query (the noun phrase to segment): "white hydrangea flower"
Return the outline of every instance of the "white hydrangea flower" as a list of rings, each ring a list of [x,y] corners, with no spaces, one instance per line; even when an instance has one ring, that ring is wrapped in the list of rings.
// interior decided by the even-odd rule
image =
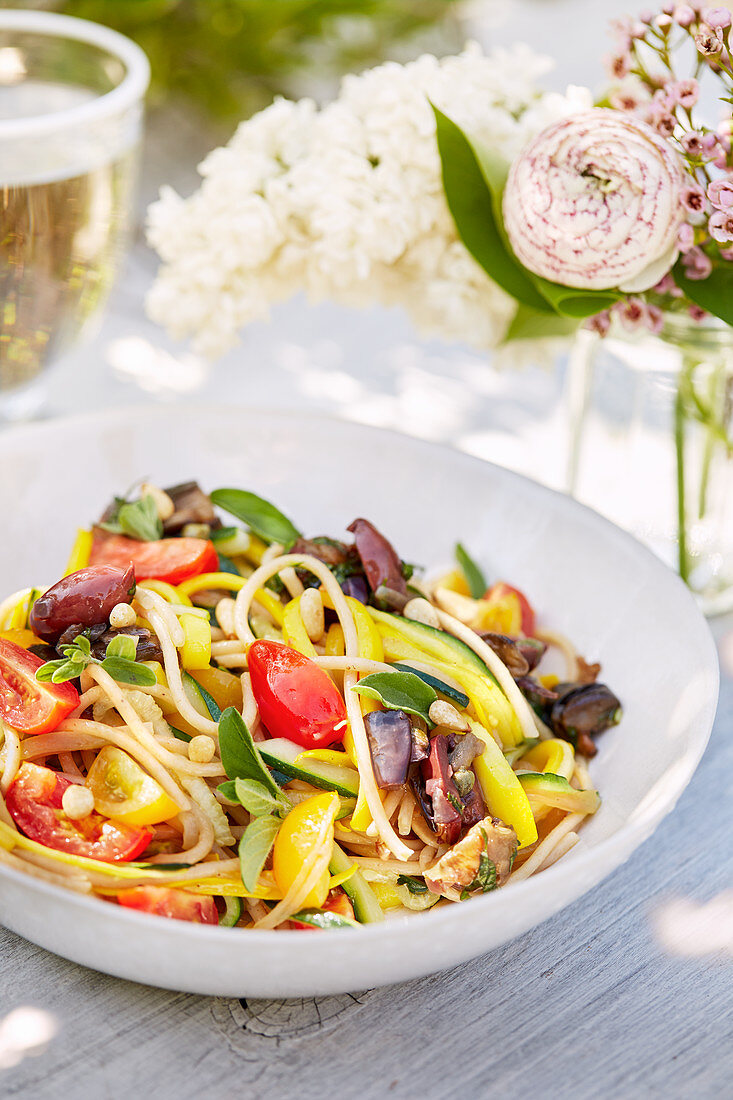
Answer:
[[[552,63],[523,45],[486,55],[472,43],[460,55],[439,59],[429,55],[405,65],[390,62],[362,74],[345,76],[337,99],[320,110],[311,99],[291,102],[281,99],[240,125],[228,145],[211,153],[199,168],[203,181],[199,190],[186,200],[167,187],[149,210],[148,237],[164,261],[148,299],[149,314],[178,337],[193,337],[196,350],[211,356],[228,350],[245,324],[267,316],[271,306],[303,289],[312,301],[329,300],[358,307],[376,303],[405,308],[420,331],[485,347],[501,342],[515,309],[514,301],[485,275],[459,240],[444,198],[431,101],[475,138],[511,160],[531,137],[555,120],[588,108],[592,104],[587,90],[571,88],[566,95],[540,93],[536,83]]]

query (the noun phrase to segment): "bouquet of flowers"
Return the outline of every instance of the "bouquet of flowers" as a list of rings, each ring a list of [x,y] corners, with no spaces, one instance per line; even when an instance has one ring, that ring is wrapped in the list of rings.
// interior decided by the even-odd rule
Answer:
[[[442,61],[428,55],[405,66],[391,63],[344,80],[338,99],[319,110],[311,100],[279,101],[241,125],[228,146],[212,153],[202,165],[203,187],[186,201],[167,188],[150,211],[149,236],[164,262],[148,301],[150,315],[209,355],[225,351],[248,321],[267,316],[271,305],[303,289],[313,301],[404,306],[420,329],[488,348],[510,339],[560,335],[585,323],[604,334],[615,316],[624,326],[660,329],[665,311],[686,311],[698,320],[710,313],[733,325],[733,167],[730,106],[716,130],[694,118],[702,80],[718,80],[721,102],[733,103],[731,15],[727,9],[668,3],[660,13],[616,25],[620,49],[609,61],[614,84],[604,102],[594,107],[588,90],[570,87],[566,95],[544,94],[536,86],[548,63],[522,46],[485,56],[476,45]],[[679,58],[691,62],[691,76],[677,72]]]

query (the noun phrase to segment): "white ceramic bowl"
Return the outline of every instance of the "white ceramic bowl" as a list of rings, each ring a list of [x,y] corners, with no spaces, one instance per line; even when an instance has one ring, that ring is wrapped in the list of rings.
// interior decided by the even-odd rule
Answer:
[[[57,954],[110,974],[178,990],[230,996],[311,995],[351,991],[411,978],[455,965],[518,936],[583,894],[627,859],[673,806],[689,781],[707,743],[717,701],[718,663],[708,628],[684,585],[648,551],[595,513],[524,478],[465,455],[395,434],[320,417],[236,409],[180,407],[97,414],[10,430],[0,435],[0,588],[4,594],[31,583],[53,582],[60,574],[76,527],[94,519],[111,496],[146,475],[161,485],[196,477],[209,490],[225,484],[250,488],[273,500],[309,534],[339,534],[356,515],[366,515],[388,534],[405,559],[431,566],[449,562],[457,538],[466,544],[492,577],[506,579],[526,590],[545,622],[567,631],[585,655],[602,660],[603,676],[624,701],[625,717],[621,726],[603,735],[591,772],[604,800],[601,809],[582,831],[582,843],[544,874],[472,901],[349,933],[243,932],[200,926],[139,914],[60,890],[0,867],[0,922]]]

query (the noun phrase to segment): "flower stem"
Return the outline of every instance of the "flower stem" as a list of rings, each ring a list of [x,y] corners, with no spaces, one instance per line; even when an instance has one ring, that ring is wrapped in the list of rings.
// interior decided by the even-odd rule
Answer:
[[[687,543],[685,489],[684,450],[685,440],[685,410],[681,384],[679,383],[675,399],[674,416],[674,429],[676,456],[677,490],[678,563],[678,571],[681,578],[688,584],[690,571]]]

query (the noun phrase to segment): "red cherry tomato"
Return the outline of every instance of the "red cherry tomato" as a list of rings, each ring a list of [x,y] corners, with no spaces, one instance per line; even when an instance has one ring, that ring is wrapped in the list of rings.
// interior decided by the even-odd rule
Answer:
[[[218,914],[213,897],[196,895],[181,889],[152,886],[141,886],[120,891],[117,895],[118,902],[122,906],[160,916],[197,923],[210,924],[218,924]]]
[[[534,610],[525,596],[520,590],[504,582],[497,582],[488,589],[484,595],[485,599],[502,598],[509,594],[515,595],[519,603],[521,619],[521,631],[528,637],[533,635],[536,623]]]
[[[294,649],[276,642],[262,639],[253,642],[248,651],[248,665],[253,691],[263,723],[272,737],[286,738],[306,748],[320,748],[342,740],[345,731],[346,711],[342,698],[329,676],[312,661]]]
[[[35,677],[36,671],[44,663],[40,658],[8,640],[0,638],[0,717],[15,729],[26,734],[39,734],[53,730],[79,704],[79,695],[71,683],[54,684],[38,682]]]
[[[109,862],[134,860],[148,845],[152,835],[149,830],[125,825],[106,818],[95,812],[80,820],[72,820],[62,811],[63,792],[72,784],[70,780],[46,767],[24,762],[6,795],[7,808],[20,831],[33,840],[47,847],[73,855]]]
[[[149,542],[134,540],[122,535],[109,535],[96,531],[90,557],[90,565],[105,564],[124,568],[132,562],[137,580],[156,579],[175,585],[190,577],[218,570],[218,556],[212,543],[208,540],[184,537],[170,538]]]

